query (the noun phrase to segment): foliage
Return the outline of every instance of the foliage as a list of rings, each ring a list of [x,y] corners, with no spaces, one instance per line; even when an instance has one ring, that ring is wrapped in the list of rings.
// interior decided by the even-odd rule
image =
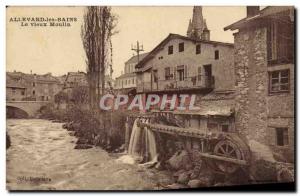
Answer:
[[[72,101],[76,104],[80,105],[87,104],[89,100],[89,96],[88,89],[87,87],[79,86],[74,88],[73,88],[71,93]]]
[[[54,102],[58,104],[59,104],[63,102],[68,102],[68,98],[69,100],[68,95],[66,92],[62,91],[61,91],[54,96]]]

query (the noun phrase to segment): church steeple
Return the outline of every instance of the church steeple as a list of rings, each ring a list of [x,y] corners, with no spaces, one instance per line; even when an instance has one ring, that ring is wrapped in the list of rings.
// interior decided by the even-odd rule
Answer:
[[[190,37],[192,32],[192,28],[193,29],[191,20],[190,18],[187,32],[187,36]]]
[[[190,20],[187,32],[187,36],[196,39],[204,39],[209,38],[209,31],[207,28],[207,26],[202,14],[202,6],[194,6],[193,10],[193,14],[192,21]],[[208,36],[207,34],[208,32]]]

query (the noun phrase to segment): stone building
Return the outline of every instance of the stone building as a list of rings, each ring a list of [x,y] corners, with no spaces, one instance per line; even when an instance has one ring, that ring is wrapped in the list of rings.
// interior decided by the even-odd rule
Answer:
[[[51,73],[41,75],[35,74],[27,74],[20,72],[7,72],[7,100],[13,100],[18,101],[24,100],[31,101],[54,101],[54,95],[58,93],[62,88],[62,83],[55,77],[50,74]]]
[[[87,75],[85,72],[80,71],[76,72],[68,72],[68,73],[65,77],[61,77],[64,78],[63,85],[63,91],[71,95],[72,90],[77,87],[81,87],[88,88],[88,80]],[[114,81],[109,75],[105,75],[105,89],[107,90],[112,88],[114,84]]]
[[[125,62],[124,72],[125,73],[116,78],[114,89],[120,90],[123,89],[132,89],[136,88],[136,75],[135,71],[136,71],[135,67],[138,62],[139,61],[143,59],[147,54],[148,53],[143,53],[145,54],[140,54],[139,57],[139,59],[137,55],[132,56],[129,60]]]
[[[85,72],[81,72],[79,71],[77,72],[68,72],[63,82],[63,87],[64,91],[69,91],[76,87],[88,87],[87,77]]]
[[[294,133],[295,129],[294,124],[294,81],[295,70],[294,57],[294,7],[267,7],[261,10],[256,6],[251,6],[247,8],[247,17],[236,22],[226,27],[225,30],[238,30],[234,35],[234,67],[236,82],[235,114],[236,130],[250,140],[255,140],[270,146],[272,150],[285,156],[288,161],[293,161],[294,141]]]
[[[21,77],[15,77],[8,74],[7,73],[6,80],[6,100],[9,101],[20,101],[27,97],[27,92],[26,90],[27,88],[25,84],[24,83],[24,79]]]

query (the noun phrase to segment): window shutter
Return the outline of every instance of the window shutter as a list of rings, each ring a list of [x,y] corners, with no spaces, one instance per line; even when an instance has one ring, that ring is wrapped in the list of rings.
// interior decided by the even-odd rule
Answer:
[[[176,68],[174,68],[174,76],[173,77],[175,81],[176,79]]]
[[[174,71],[173,67],[171,65],[170,70],[170,74],[173,74],[173,76],[169,79],[174,79]]]
[[[186,64],[185,66],[184,70],[185,69],[184,73],[185,75],[185,79],[187,79],[188,75],[188,68]]]

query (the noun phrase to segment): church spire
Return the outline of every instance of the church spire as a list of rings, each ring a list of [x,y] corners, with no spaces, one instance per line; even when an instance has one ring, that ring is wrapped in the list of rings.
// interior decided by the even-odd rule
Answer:
[[[202,10],[202,6],[194,6],[193,11],[192,21],[190,20],[187,32],[187,36],[196,39],[203,39],[203,32],[204,34],[204,30],[209,33],[209,31],[207,28],[206,22],[204,18],[203,19]],[[208,36],[204,36],[205,37],[207,37]]]
[[[191,20],[190,18],[187,32],[187,36],[190,37],[192,32],[192,28],[193,29]]]

